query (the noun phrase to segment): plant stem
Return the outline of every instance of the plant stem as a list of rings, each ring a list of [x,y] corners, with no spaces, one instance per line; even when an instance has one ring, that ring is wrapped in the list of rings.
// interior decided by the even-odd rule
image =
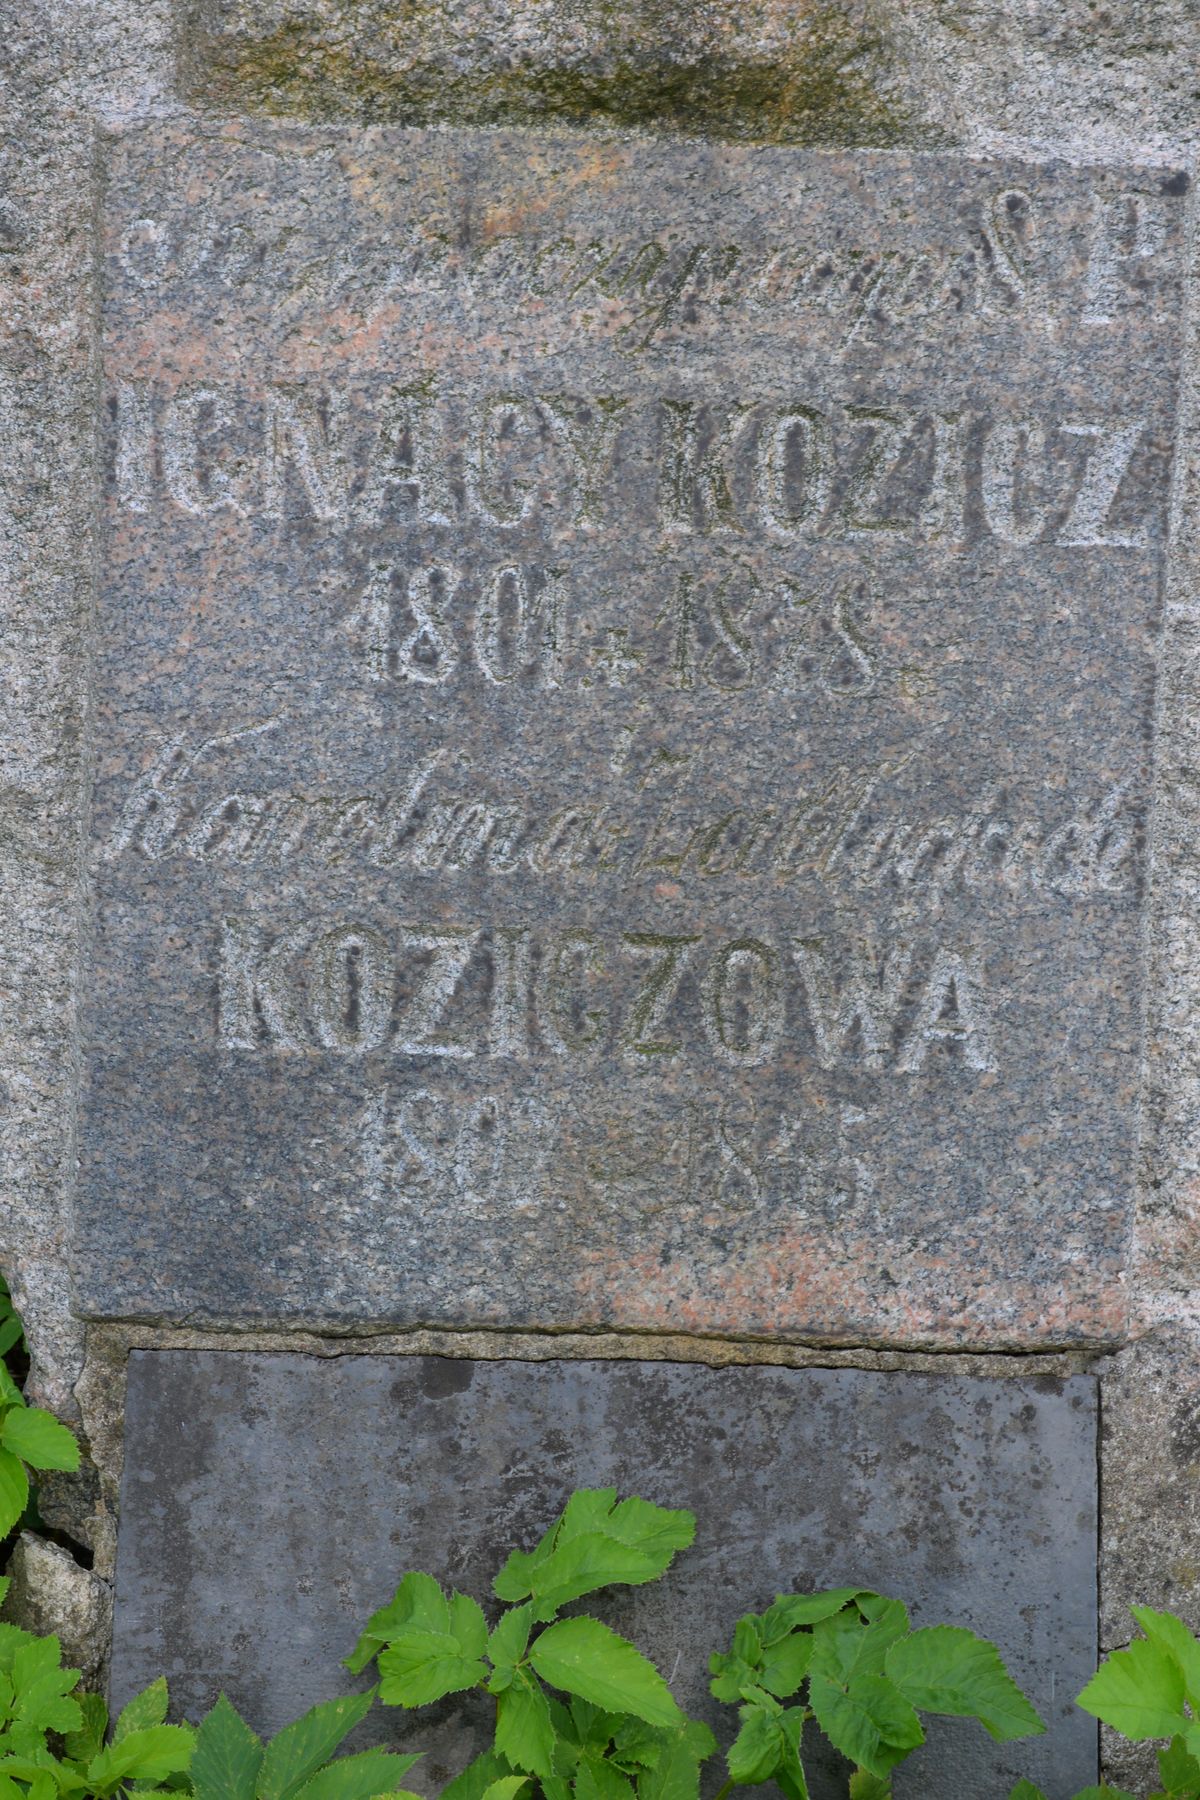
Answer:
[[[714,1797],[714,1800],[727,1800],[727,1797],[731,1792],[735,1784],[732,1779],[727,1779]]]

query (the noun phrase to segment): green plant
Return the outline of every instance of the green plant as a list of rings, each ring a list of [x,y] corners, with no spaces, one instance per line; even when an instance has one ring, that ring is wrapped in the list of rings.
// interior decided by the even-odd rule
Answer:
[[[418,1800],[397,1784],[418,1758],[415,1754],[399,1755],[374,1748],[336,1758],[333,1753],[368,1713],[376,1696],[374,1688],[365,1693],[318,1704],[263,1745],[223,1694],[195,1732],[195,1750],[190,1762],[190,1788],[196,1800],[375,1800],[376,1796],[397,1800]]]
[[[1200,1800],[1200,1642],[1175,1615],[1141,1606],[1130,1609],[1143,1634],[1127,1647],[1110,1655],[1078,1697],[1078,1704],[1132,1742],[1170,1739],[1168,1747],[1157,1752],[1162,1786],[1148,1800]],[[1118,1789],[1102,1787],[1085,1789],[1075,1800],[1135,1800]],[[1030,1783],[1021,1783],[1009,1800],[1045,1800],[1045,1796]]]
[[[918,1712],[975,1718],[995,1740],[1006,1741],[1043,1731],[1045,1726],[1006,1671],[996,1647],[967,1630],[944,1625],[912,1630],[904,1603],[862,1589],[842,1588],[809,1595],[780,1595],[765,1613],[745,1615],[736,1626],[730,1651],[710,1658],[713,1696],[739,1707],[740,1729],[726,1756],[730,1787],[775,1781],[789,1800],[807,1800],[808,1788],[801,1754],[803,1730],[810,1719],[855,1767],[850,1786],[851,1800],[891,1800],[891,1771],[926,1739]]]
[[[577,1491],[533,1551],[512,1553],[492,1585],[506,1609],[491,1629],[478,1602],[460,1593],[447,1596],[431,1576],[413,1572],[403,1578],[392,1601],[371,1618],[346,1666],[357,1672],[377,1658],[381,1701],[413,1709],[450,1693],[481,1689],[495,1698],[494,1747],[475,1760],[444,1792],[443,1800],[511,1800],[529,1781],[537,1781],[546,1800],[679,1800],[697,1800],[700,1766],[717,1748],[709,1728],[685,1718],[658,1670],[632,1645],[592,1616],[556,1617],[564,1605],[612,1584],[638,1585],[657,1578],[694,1538],[695,1517],[632,1497],[617,1503],[615,1488]]]
[[[0,1281],[0,1470],[0,1541],[18,1525],[30,1501],[29,1470],[75,1471],[79,1465],[79,1447],[71,1431],[44,1409],[29,1406],[2,1358],[22,1342],[21,1322],[13,1309],[7,1286]]]

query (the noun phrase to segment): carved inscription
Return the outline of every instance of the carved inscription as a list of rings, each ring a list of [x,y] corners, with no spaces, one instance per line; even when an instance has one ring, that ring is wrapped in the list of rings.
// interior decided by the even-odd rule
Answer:
[[[111,145],[105,238],[105,569],[98,630],[93,952],[80,1218],[91,1310],[156,1317],[659,1330],[936,1345],[1098,1342],[1118,1336],[1132,1162],[1156,612],[1166,528],[1186,182],[1172,173],[482,134],[192,129],[167,121]]]

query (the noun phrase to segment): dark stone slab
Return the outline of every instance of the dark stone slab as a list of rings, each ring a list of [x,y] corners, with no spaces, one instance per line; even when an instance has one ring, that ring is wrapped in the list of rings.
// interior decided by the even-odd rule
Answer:
[[[169,1319],[571,1325],[974,1345],[1098,1342],[1121,1336],[1137,1080],[1143,843],[1178,320],[1181,180],[1156,172],[477,133],[200,130],[164,125],[112,148],[105,247],[105,367],[111,475],[98,652],[95,917],[88,989],[78,1286],[87,1313]]]
[[[992,1381],[861,1372],[598,1362],[496,1363],[389,1357],[314,1358],[227,1352],[134,1352],[130,1367],[112,1680],[114,1704],[165,1670],[178,1714],[196,1717],[224,1687],[258,1728],[272,1731],[314,1701],[354,1684],[335,1664],[408,1567],[420,1567],[483,1600],[508,1549],[532,1544],[576,1485],[612,1485],[697,1512],[697,1543],[658,1585],[600,1599],[596,1610],[660,1661],[682,1704],[711,1720],[723,1746],[731,1736],[707,1693],[706,1656],[725,1643],[738,1613],[768,1605],[777,1591],[861,1582],[904,1597],[918,1623],[959,1622],[994,1638],[1049,1725],[1047,1736],[1003,1749],[965,1722],[940,1721],[897,1781],[898,1800],[999,1800],[1022,1772],[1059,1795],[1096,1780],[1096,1728],[1071,1702],[1096,1665],[1096,1388],[1089,1378]],[[431,1793],[481,1745],[489,1708],[485,1698],[387,1717],[383,1736],[428,1751],[419,1786]],[[830,1770],[817,1800],[837,1794]]]

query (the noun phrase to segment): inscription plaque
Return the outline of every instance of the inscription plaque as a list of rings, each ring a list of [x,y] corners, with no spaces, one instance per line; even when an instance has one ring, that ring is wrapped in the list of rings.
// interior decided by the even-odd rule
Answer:
[[[1140,1007],[1139,940],[1157,611],[1166,526],[1186,179],[1163,172],[478,133],[160,126],[111,146],[103,253],[108,515],[99,621],[93,943],[87,998],[79,1279],[86,1312],[151,1318],[612,1327],[978,1345],[1101,1342],[1121,1334]]]
[[[994,1639],[1048,1726],[1045,1736],[999,1746],[968,1721],[931,1720],[928,1744],[896,1773],[896,1800],[999,1800],[1022,1775],[1063,1796],[1096,1779],[1097,1728],[1072,1700],[1096,1667],[1096,1385],[1091,1378],[986,1381],[844,1370],[722,1369],[647,1363],[485,1363],[437,1358],[154,1351],[131,1356],[111,1690],[114,1708],[165,1671],[178,1717],[198,1718],[223,1688],[260,1731],[274,1731],[316,1701],[362,1686],[335,1665],[408,1568],[425,1569],[490,1606],[490,1580],[514,1544],[533,1544],[574,1486],[613,1486],[697,1513],[697,1541],[659,1584],[603,1593],[587,1605],[656,1658],[688,1711],[709,1721],[725,1749],[737,1721],[708,1694],[707,1654],[727,1645],[734,1618],[789,1590],[863,1583],[904,1598],[917,1624],[961,1623]],[[483,1746],[491,1707],[481,1695],[377,1719],[377,1736],[426,1753],[410,1777],[421,1793],[434,1793]],[[846,1795],[845,1768],[838,1782],[814,1740],[814,1800]]]

